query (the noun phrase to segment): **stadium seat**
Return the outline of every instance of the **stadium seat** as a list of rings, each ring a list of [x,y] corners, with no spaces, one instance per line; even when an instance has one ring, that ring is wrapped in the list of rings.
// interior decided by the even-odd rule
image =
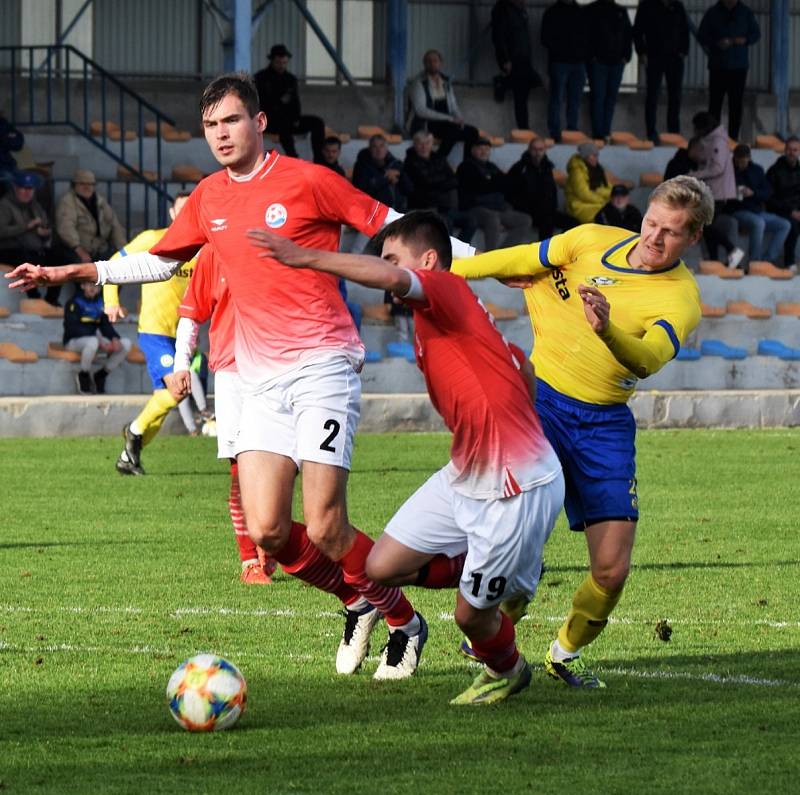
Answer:
[[[750,275],[767,277],[772,279],[781,280],[787,280],[792,279],[794,275],[790,270],[779,268],[767,261],[750,260],[748,271]]]
[[[794,302],[777,302],[776,307],[776,315],[785,316],[792,316],[800,318],[800,303]]]
[[[701,303],[701,309],[702,317],[711,318],[717,318],[725,316],[727,312],[726,308],[713,306]]]
[[[747,358],[747,350],[743,348],[732,347],[719,340],[708,339],[701,342],[700,349],[701,355],[708,356],[715,356],[730,360],[739,360]]]
[[[557,185],[563,188],[566,184],[567,180],[567,174],[563,171],[558,169],[554,169],[553,172],[554,181],[555,181]]]
[[[79,362],[81,357],[78,352],[70,351],[65,349],[64,345],[58,342],[49,342],[47,348],[47,357],[53,359],[60,359],[71,362]]]
[[[387,356],[394,358],[404,358],[412,363],[416,361],[414,347],[411,343],[394,341],[386,344]]]
[[[649,188],[655,188],[663,182],[663,175],[659,172],[642,172],[639,177],[639,181],[640,187]]]
[[[741,279],[744,275],[743,271],[736,269],[727,268],[724,264],[716,260],[701,260],[699,263],[699,273],[702,275],[715,275],[724,279]]]
[[[9,317],[10,313],[8,309],[4,307],[0,307],[0,318],[5,318]]]
[[[359,125],[357,129],[357,134],[358,138],[367,140],[374,135],[382,135],[389,144],[398,144],[402,142],[402,136],[398,134],[392,134],[388,133],[381,127],[373,125]]]
[[[0,345],[0,358],[4,358],[13,363],[33,363],[39,360],[36,353],[28,350],[24,350],[14,343],[2,342]]]
[[[102,122],[95,120],[90,123],[90,131],[93,136],[98,137],[102,137],[104,126],[105,128],[106,135],[110,140],[119,141],[123,138],[123,133],[119,125],[112,121],[106,121],[105,126]],[[135,132],[131,130],[124,130],[124,139],[127,141],[135,140],[137,136]]]
[[[338,138],[343,145],[347,143],[351,140],[350,134],[346,133],[341,133],[337,131],[332,128],[326,126],[325,131],[325,137],[334,137]]]
[[[200,169],[190,164],[176,164],[173,168],[171,174],[171,180],[178,182],[191,182],[198,183],[206,176]]]
[[[773,356],[783,360],[793,361],[800,360],[800,349],[793,348],[777,340],[769,339],[765,339],[758,343],[757,351],[758,355]]]
[[[138,364],[142,365],[147,362],[143,353],[136,343],[134,343],[126,358],[126,361],[132,364]]]
[[[577,145],[589,141],[589,137],[584,133],[578,130],[563,130],[561,134],[561,143],[566,144],[572,144]]]
[[[637,139],[629,142],[628,145],[630,150],[637,151],[645,151],[653,149],[655,145],[654,145],[653,141],[647,140],[641,140]]]
[[[747,301],[741,300],[737,301],[728,301],[727,306],[728,314],[743,315],[751,319],[768,319],[772,317],[772,311],[765,307],[758,307]]]
[[[610,135],[610,141],[612,145],[629,145],[631,141],[637,140],[637,137],[632,132],[626,131],[612,131]]]
[[[681,361],[698,361],[702,356],[701,352],[695,348],[681,347],[674,359]]]
[[[754,147],[758,149],[768,149],[783,154],[785,148],[785,144],[781,139],[774,135],[769,134],[755,135]]]
[[[379,325],[392,325],[393,321],[390,312],[390,307],[384,303],[380,304],[362,305],[362,322]]]
[[[729,137],[728,140],[728,147],[730,151],[734,150],[738,144],[738,142]]]
[[[512,320],[519,317],[519,312],[514,309],[506,307],[502,307],[497,304],[489,302],[485,302],[484,305],[486,309],[497,321],[506,320]]]
[[[373,363],[377,362],[382,361],[382,356],[379,352],[375,351],[366,351],[365,356],[365,363]]]
[[[43,318],[60,318],[64,316],[64,311],[62,307],[57,307],[50,304],[42,299],[33,299],[27,298],[20,300],[20,312],[26,314],[36,315]]]
[[[538,136],[533,130],[515,128],[510,131],[510,139],[512,143],[521,143],[527,145],[530,141],[538,138]]]
[[[494,136],[482,129],[479,129],[479,135],[489,140],[492,147],[499,147],[505,145],[505,138],[498,136]]]
[[[674,146],[678,148],[685,148],[689,145],[687,139],[683,136],[677,133],[659,133],[660,145],[665,146]]]
[[[117,178],[124,181],[140,181],[140,178],[132,171],[125,166],[119,165],[117,168]],[[149,170],[144,170],[143,173],[145,180],[149,182],[156,182],[158,178],[157,173]]]

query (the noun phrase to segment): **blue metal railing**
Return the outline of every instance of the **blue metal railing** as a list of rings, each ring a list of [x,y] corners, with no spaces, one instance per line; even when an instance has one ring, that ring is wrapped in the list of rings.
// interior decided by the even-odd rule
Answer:
[[[173,120],[119,80],[112,74],[71,45],[60,44],[33,46],[0,46],[0,72],[9,76],[9,119],[14,125],[51,127],[64,126],[71,128],[100,149],[113,160],[130,171],[143,187],[146,207],[152,202],[157,209],[158,224],[165,224],[170,196],[167,190],[162,159],[162,133],[166,125],[174,125]],[[155,163],[147,163],[157,176],[155,180],[148,180],[145,175],[145,139],[147,122],[154,122]],[[116,124],[120,131],[119,141],[112,140],[108,126],[109,122]],[[136,141],[125,141],[131,122]],[[92,133],[92,122],[100,122],[98,133]]]

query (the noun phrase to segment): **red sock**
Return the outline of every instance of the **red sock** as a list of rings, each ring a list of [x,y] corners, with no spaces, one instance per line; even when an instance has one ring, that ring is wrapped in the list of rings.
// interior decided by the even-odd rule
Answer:
[[[244,514],[242,507],[237,465],[235,461],[231,465],[231,478],[229,500],[229,510],[241,561],[258,560],[258,549],[256,545],[251,539],[247,531]]]
[[[494,637],[480,641],[471,641],[472,648],[478,658],[491,669],[499,673],[507,672],[515,666],[519,656],[515,641],[515,631],[513,623],[505,614],[501,612],[501,625],[499,631]]]
[[[433,557],[420,571],[416,585],[424,588],[433,589],[455,588],[459,584],[466,556],[466,553],[462,553],[452,558],[441,553]]]
[[[346,605],[353,603],[359,598],[359,594],[345,581],[341,567],[321,553],[308,538],[305,525],[293,521],[289,537],[283,548],[274,556],[285,572],[321,590],[335,595]]]
[[[357,592],[382,613],[389,626],[401,626],[410,622],[415,617],[415,610],[399,588],[382,586],[375,583],[367,578],[365,571],[367,556],[375,543],[362,532],[354,528],[356,537],[353,547],[338,561],[344,573],[344,580]]]

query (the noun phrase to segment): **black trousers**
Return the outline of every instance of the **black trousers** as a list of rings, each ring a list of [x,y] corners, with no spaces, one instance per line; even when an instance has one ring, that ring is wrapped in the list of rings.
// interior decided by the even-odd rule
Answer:
[[[79,260],[71,256],[71,252],[57,244],[51,247],[37,251],[30,250],[19,247],[4,249],[0,252],[0,260],[6,264],[15,266],[28,262],[47,267],[59,266],[73,262],[78,262]],[[45,298],[50,304],[57,305],[62,285],[47,287]],[[26,293],[27,298],[40,298],[41,294],[37,288],[33,288]]]
[[[741,124],[743,104],[743,98],[747,74],[747,69],[730,70],[722,69],[709,69],[709,112],[719,120],[721,116],[723,101],[727,93],[728,99],[728,129],[730,137],[734,140],[738,141]]]
[[[479,137],[478,129],[470,125],[460,126],[452,122],[440,121],[427,121],[426,125],[429,132],[439,139],[440,143],[438,153],[446,158],[457,141],[464,141],[464,159],[469,155],[471,146]]]
[[[310,133],[314,162],[321,162],[321,152],[325,136],[325,123],[319,116],[303,115],[296,119],[268,119],[267,133],[277,134],[284,152],[289,156],[297,158],[297,153],[294,142],[294,135]]]
[[[503,89],[512,91],[516,124],[519,129],[530,129],[528,106],[528,98],[531,89],[542,86],[542,79],[529,60],[521,59],[513,59],[511,63],[511,74],[503,76]]]
[[[681,96],[684,66],[684,59],[678,56],[663,58],[653,58],[648,60],[646,71],[645,119],[648,138],[653,139],[657,134],[657,109],[662,79],[666,78],[667,96],[667,131],[671,133],[680,133],[680,116]]]

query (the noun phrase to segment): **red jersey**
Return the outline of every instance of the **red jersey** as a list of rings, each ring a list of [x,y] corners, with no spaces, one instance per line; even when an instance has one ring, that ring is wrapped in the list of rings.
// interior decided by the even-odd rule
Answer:
[[[432,402],[453,434],[449,471],[452,487],[458,492],[475,499],[495,499],[513,496],[552,479],[560,470],[560,464],[544,434],[520,369],[525,356],[520,352],[519,362],[489,315],[463,279],[449,272],[415,270],[427,299],[425,305],[408,300],[414,311],[417,364],[423,373]]]
[[[221,274],[218,264],[218,259],[210,247],[204,246],[199,254],[187,289],[178,310],[179,316],[190,319],[200,324],[211,321],[209,331],[209,368],[213,371],[236,371],[235,352],[235,315],[225,277]]]
[[[347,224],[372,237],[382,225],[389,208],[363,193],[329,169],[271,152],[257,169],[247,177],[235,178],[223,169],[200,182],[163,238],[150,250],[152,254],[184,261],[206,242],[213,248],[236,310],[235,355],[238,371],[244,380],[254,386],[308,362],[343,354],[359,368],[365,350],[338,289],[338,277],[316,271],[292,269],[270,258],[258,257],[261,252],[246,237],[247,229],[267,227],[305,247],[334,251],[338,249],[341,225]]]

